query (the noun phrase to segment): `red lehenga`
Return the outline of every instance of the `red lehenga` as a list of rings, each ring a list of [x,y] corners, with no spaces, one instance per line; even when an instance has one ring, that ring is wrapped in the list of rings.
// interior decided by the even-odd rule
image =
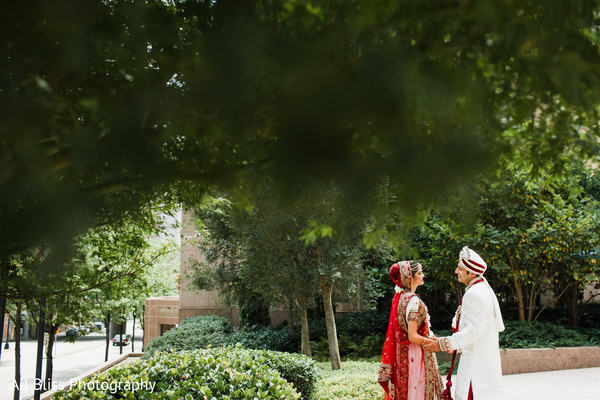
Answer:
[[[385,400],[435,400],[442,399],[443,385],[436,359],[434,352],[425,352],[420,345],[412,343],[408,340],[408,320],[417,320],[419,334],[426,337],[430,336],[427,308],[423,301],[414,293],[401,288],[394,296],[387,333],[383,349],[378,379],[385,391]],[[418,309],[410,312],[407,319],[407,308],[411,299],[416,296],[418,300]]]

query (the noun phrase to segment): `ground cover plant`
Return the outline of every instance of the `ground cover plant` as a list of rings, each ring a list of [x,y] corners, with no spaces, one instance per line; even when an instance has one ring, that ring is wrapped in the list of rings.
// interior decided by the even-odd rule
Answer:
[[[247,399],[300,399],[300,395],[291,384],[282,378],[280,374],[269,366],[266,355],[258,355],[241,348],[221,348],[190,351],[159,353],[152,357],[112,369],[82,381],[75,387],[67,391],[59,391],[54,398],[58,400],[101,399],[194,399],[213,398],[226,400]]]
[[[379,362],[371,361],[344,361],[342,370],[332,370],[329,362],[320,362],[316,364],[320,374],[324,377],[318,383],[314,398],[316,400],[382,400],[384,391],[377,382],[377,375]]]
[[[596,346],[600,345],[600,338],[597,331],[589,329],[574,330],[555,324],[546,322],[505,321],[506,330],[500,333],[500,348],[542,348],[592,346]]]

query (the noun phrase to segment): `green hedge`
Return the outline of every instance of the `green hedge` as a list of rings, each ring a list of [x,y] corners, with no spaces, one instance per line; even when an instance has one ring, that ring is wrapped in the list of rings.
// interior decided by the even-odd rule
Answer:
[[[254,326],[252,327],[234,331],[230,338],[231,343],[241,343],[245,348],[260,349],[266,349],[294,353],[300,351],[300,344],[301,342],[299,329],[291,333],[288,328],[277,329],[273,327]]]
[[[257,326],[241,330],[233,328],[230,320],[224,317],[216,316],[196,316],[184,319],[178,327],[169,330],[159,337],[152,340],[144,350],[147,358],[157,351],[168,351],[173,349],[182,350],[191,350],[200,348],[225,346],[240,343],[246,348],[272,350],[290,352],[298,352],[300,348],[300,332],[290,332],[287,328],[279,329],[271,327],[263,327]]]
[[[177,327],[169,330],[162,335],[152,340],[145,348],[145,359],[151,356],[156,352],[160,351],[183,350],[191,350],[203,348],[210,346],[216,347],[230,345],[233,328],[231,321],[225,317],[215,316],[197,316],[184,319]]]
[[[317,383],[320,378],[313,360],[304,355],[267,350],[244,349],[239,345],[235,347],[217,348],[212,350],[214,354],[226,354],[231,355],[232,349],[236,352],[240,352],[266,365],[271,369],[276,371],[288,382],[292,383],[294,387],[301,395],[303,399],[311,399]]]
[[[600,337],[592,330],[574,330],[566,328],[562,326],[546,322],[505,321],[506,330],[500,333],[500,348],[543,348],[564,347],[595,346],[600,345]]]
[[[168,331],[162,336],[154,339],[145,349],[144,359],[149,359],[155,354],[177,350],[195,350],[214,346],[213,352],[220,354],[219,346],[228,346],[239,345],[249,349],[255,347],[248,354],[264,358],[269,367],[279,372],[286,381],[293,383],[304,399],[309,399],[314,389],[318,376],[312,360],[304,355],[294,354],[272,350],[266,350],[274,343],[279,343],[279,347],[286,347],[284,342],[287,336],[272,328],[259,328],[248,331],[242,331],[234,332],[231,322],[227,318],[215,316],[198,316],[184,319],[179,326]]]
[[[381,333],[385,335],[389,321],[389,311],[383,313],[374,311],[340,313],[335,316],[336,326],[336,330],[339,336],[358,337],[363,337]],[[327,331],[325,319],[321,319],[316,321],[310,321],[309,327],[311,340],[316,340],[327,337]]]
[[[77,386],[70,390],[57,392],[54,398],[58,400],[101,399],[183,399],[187,400],[202,399],[236,400],[241,399],[299,399],[300,395],[291,384],[272,368],[269,353],[247,350],[240,347],[230,347],[215,349],[203,349],[192,351],[158,353],[152,357],[106,371],[94,377],[85,379]]]

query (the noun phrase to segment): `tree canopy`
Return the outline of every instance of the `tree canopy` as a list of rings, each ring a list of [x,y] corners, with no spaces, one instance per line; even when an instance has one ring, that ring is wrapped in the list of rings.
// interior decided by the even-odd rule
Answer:
[[[283,305],[289,309],[289,321],[293,320],[293,311],[297,311],[301,321],[302,353],[310,355],[308,320],[307,310],[314,298],[321,297],[325,315],[330,346],[332,368],[340,368],[340,360],[335,323],[332,297],[335,290],[338,299],[356,298],[363,274],[362,255],[362,234],[365,224],[358,225],[346,229],[345,234],[332,237],[316,237],[306,245],[301,238],[302,227],[323,222],[335,209],[336,199],[339,194],[332,185],[321,182],[310,181],[296,187],[293,201],[285,208],[280,207],[278,191],[266,181],[249,208],[243,208],[225,198],[214,199],[196,212],[202,237],[201,243],[206,257],[206,265],[199,266],[196,272],[196,284],[203,289],[216,288],[239,304],[242,323],[253,323],[244,316],[246,307],[262,306],[264,313],[268,312],[270,306]]]
[[[598,283],[598,205],[597,201],[598,175],[594,171],[579,164],[569,167],[569,176],[559,180],[543,176],[533,179],[514,164],[505,160],[503,169],[495,179],[483,178],[472,187],[479,199],[477,207],[454,208],[450,211],[437,209],[422,228],[415,229],[414,245],[424,262],[426,275],[430,274],[426,282],[424,297],[435,315],[447,310],[448,290],[451,286],[458,295],[455,274],[457,256],[462,246],[468,245],[477,251],[489,265],[486,275],[498,293],[504,311],[513,318],[535,321],[546,308],[564,305],[572,327],[577,326],[578,308],[585,287]],[[458,302],[457,298],[451,300],[450,309]]]
[[[562,155],[566,148],[586,157],[597,156],[599,76],[600,59],[597,36],[598,1],[519,1],[515,0],[417,1],[338,0],[332,1],[271,0],[205,1],[112,0],[100,2],[62,1],[8,2],[1,17],[0,32],[5,41],[0,51],[0,256],[12,255],[47,238],[57,243],[86,228],[134,214],[142,203],[199,198],[212,184],[250,192],[256,179],[269,175],[284,189],[302,175],[334,179],[345,195],[339,215],[351,215],[354,209],[371,211],[381,222],[391,210],[426,207],[496,163],[498,154],[513,151],[559,173],[568,162]],[[384,179],[392,181],[393,203],[378,195]]]

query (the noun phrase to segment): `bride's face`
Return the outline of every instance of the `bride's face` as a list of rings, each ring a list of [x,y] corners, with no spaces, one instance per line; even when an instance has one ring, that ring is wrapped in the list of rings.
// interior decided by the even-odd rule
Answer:
[[[415,274],[412,279],[413,279],[413,287],[417,287],[424,284],[424,278],[425,276],[423,272],[421,267],[420,266],[418,270]]]

